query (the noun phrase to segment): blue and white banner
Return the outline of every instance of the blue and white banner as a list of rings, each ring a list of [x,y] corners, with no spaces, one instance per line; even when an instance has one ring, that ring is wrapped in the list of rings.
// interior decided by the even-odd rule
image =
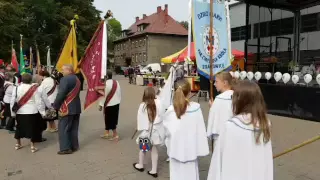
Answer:
[[[214,75],[231,67],[231,53],[230,42],[227,17],[227,13],[226,9],[225,0],[214,0],[213,7],[213,38],[212,47],[210,44],[210,0],[193,0],[192,20],[193,24],[193,36],[195,44],[195,50],[198,73],[204,76],[209,79],[210,77],[210,49],[214,50],[213,51],[213,75]]]

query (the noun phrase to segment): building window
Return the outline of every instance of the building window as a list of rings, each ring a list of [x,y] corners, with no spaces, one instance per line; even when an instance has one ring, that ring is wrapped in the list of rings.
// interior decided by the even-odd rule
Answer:
[[[318,14],[320,13],[317,13],[313,14],[303,15],[301,18],[301,30],[302,34],[304,32],[311,32],[319,30],[318,27],[318,16],[319,18]]]
[[[143,59],[142,54],[143,53],[140,53],[139,58],[139,62],[142,62]]]
[[[132,49],[134,48],[134,42],[132,42],[131,50]]]
[[[138,54],[136,54],[136,62],[138,62]]]
[[[135,46],[137,49],[138,45],[138,41],[135,42]]]
[[[144,63],[146,60],[146,53],[144,53],[143,58]]]
[[[244,40],[246,36],[246,26],[242,26],[240,27],[232,28],[231,31],[231,41],[237,41]],[[251,25],[249,25],[249,40],[251,37]]]
[[[146,44],[146,39],[144,39],[143,42],[143,46],[147,45]]]
[[[139,41],[139,45],[141,48],[142,44],[142,40]]]

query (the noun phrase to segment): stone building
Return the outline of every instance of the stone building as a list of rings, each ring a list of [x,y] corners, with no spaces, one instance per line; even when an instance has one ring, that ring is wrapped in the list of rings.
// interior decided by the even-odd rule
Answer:
[[[114,42],[115,46],[114,53],[115,54],[114,59],[115,66],[125,66],[146,65],[152,63],[160,63],[160,59],[176,52],[187,46],[187,37],[188,33],[186,29],[178,22],[171,17],[168,13],[168,7],[167,3],[163,9],[158,5],[156,13],[148,16],[145,14],[143,14],[142,18],[136,17],[134,24],[129,27],[129,28],[122,31],[122,35]]]

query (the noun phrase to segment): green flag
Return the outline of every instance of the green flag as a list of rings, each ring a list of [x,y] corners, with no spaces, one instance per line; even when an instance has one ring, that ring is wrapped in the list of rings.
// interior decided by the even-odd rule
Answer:
[[[19,70],[19,71],[21,75],[25,73],[26,72],[25,69],[25,62],[23,53],[22,40],[23,35],[20,34],[21,39],[20,40],[20,61],[19,65],[20,63]]]

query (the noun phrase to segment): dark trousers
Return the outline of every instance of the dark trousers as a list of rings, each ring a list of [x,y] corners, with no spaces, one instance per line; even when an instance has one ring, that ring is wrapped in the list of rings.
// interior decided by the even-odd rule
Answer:
[[[78,115],[68,115],[64,117],[62,117],[59,121],[58,127],[59,129],[59,137],[60,151],[72,150],[76,150],[79,148],[78,133],[79,126],[80,114],[76,114]]]
[[[4,117],[5,118],[1,118],[1,125],[0,126],[2,127],[6,127],[6,118]]]
[[[129,76],[129,83],[132,84],[133,82],[133,76],[135,75],[132,74],[127,75]]]
[[[10,131],[14,131],[15,123],[15,119],[11,117],[7,117],[6,119],[8,119],[6,126],[6,129]]]

